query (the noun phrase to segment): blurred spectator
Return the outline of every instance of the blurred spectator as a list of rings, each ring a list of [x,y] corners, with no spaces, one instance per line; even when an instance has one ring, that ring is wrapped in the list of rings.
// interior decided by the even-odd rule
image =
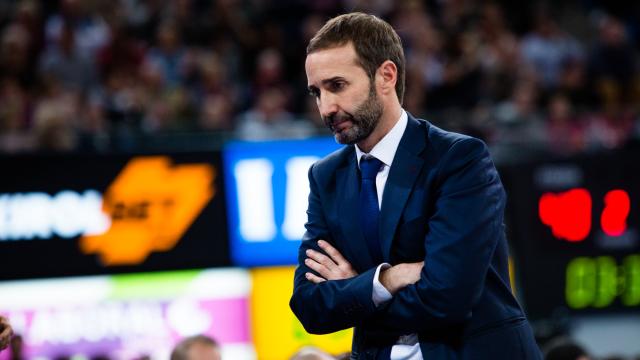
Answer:
[[[76,52],[81,56],[88,58],[94,58],[97,51],[105,45],[109,39],[109,33],[107,25],[99,11],[94,13],[90,7],[93,2],[84,2],[80,0],[61,0],[60,5],[60,11],[47,19],[45,26],[45,38],[48,46],[57,43],[63,35],[66,26],[70,26],[74,34],[75,41],[74,44]]]
[[[495,110],[495,131],[492,137],[492,142],[510,145],[521,145],[530,144],[540,146],[544,145],[547,139],[545,128],[541,115],[538,110],[537,103],[538,98],[537,87],[531,82],[522,82],[517,85],[510,100],[500,103]]]
[[[173,360],[221,360],[220,348],[217,342],[213,339],[204,335],[198,335],[190,337],[184,339],[177,344],[172,351],[170,359]]]
[[[65,90],[62,87],[55,79],[51,79],[49,83],[46,96],[42,97],[35,105],[34,110],[34,132],[36,136],[38,150],[55,152],[70,151],[76,148],[77,142],[77,135],[76,131],[78,118],[79,100],[78,93]]]
[[[622,23],[613,17],[605,16],[598,25],[600,33],[599,38],[589,58],[589,74],[593,88],[596,93],[601,106],[606,107],[613,103],[617,103],[625,105],[637,102],[637,90],[638,82],[637,63],[638,59],[636,50],[629,41]]]
[[[187,75],[187,51],[183,46],[178,27],[173,21],[167,21],[159,25],[156,36],[156,46],[149,49],[145,62],[153,64],[160,71],[163,83],[165,87],[173,88],[183,83]]]
[[[525,36],[522,40],[521,47],[521,52],[524,63],[530,67],[540,82],[544,89],[549,89],[557,85],[563,64],[568,61],[574,59],[580,59],[583,55],[583,50],[579,43],[572,37],[561,29],[549,12],[541,8],[535,15],[535,27],[533,31]]]
[[[290,358],[290,360],[333,360],[336,358],[317,348],[312,346],[306,346],[301,349]]]
[[[622,146],[630,136],[638,136],[640,109],[640,78],[638,74],[637,24],[628,16],[626,22],[602,12],[598,2],[570,2],[560,8],[544,3],[523,3],[523,10],[503,2],[478,2],[470,0],[432,1],[407,0],[400,2],[341,0],[303,2],[182,0],[56,1],[21,0],[0,3],[0,152],[140,150],[150,136],[180,132],[206,132],[223,140],[228,133],[247,139],[307,136],[327,132],[306,92],[306,78],[302,67],[307,42],[328,17],[347,10],[372,12],[391,21],[403,40],[407,62],[404,108],[415,115],[425,117],[442,127],[480,137],[495,145],[503,143],[520,146],[557,141],[567,135],[571,146],[556,146],[558,152],[606,149]],[[574,120],[565,123],[559,115],[566,107]],[[544,123],[545,104],[550,112],[549,124]],[[53,108],[62,109],[60,115],[53,116]],[[566,100],[551,99],[560,93]]]
[[[65,23],[62,28],[60,36],[57,38],[56,43],[51,45],[43,55],[41,59],[40,67],[40,71],[43,77],[51,77],[53,81],[60,83],[64,89],[80,92],[88,92],[97,86],[97,78],[93,59],[82,54],[77,50],[74,30],[69,24]]]
[[[31,114],[30,109],[31,105],[31,100],[24,88],[20,85],[16,79],[4,78],[0,84],[0,151],[9,152],[32,150],[34,146],[32,134],[27,131],[30,125],[30,118]]]
[[[147,62],[143,66],[140,82],[128,83],[128,91],[133,107],[140,117],[142,130],[147,133],[156,133],[172,131],[183,131],[193,129],[195,121],[195,114],[192,109],[190,95],[184,87],[164,87],[162,71],[155,63]],[[134,122],[132,129],[136,129]]]
[[[114,71],[122,71],[126,73],[130,76],[136,76],[145,57],[145,49],[142,43],[133,38],[130,30],[121,20],[110,23],[110,41],[97,52],[96,62],[99,68],[101,76],[106,77],[110,73]]]
[[[593,99],[588,87],[587,82],[586,65],[584,61],[579,59],[569,59],[562,64],[557,90],[567,96],[572,104],[580,111],[587,111],[592,104]]]
[[[442,51],[443,43],[442,35],[435,27],[432,21],[422,7],[421,2],[409,1],[400,10],[394,22],[399,29],[404,29],[399,33],[406,38],[407,77],[416,81],[407,81],[407,100],[410,106],[409,112],[419,113],[428,102],[431,106],[429,94],[444,83],[445,60]],[[400,26],[400,22],[409,25]]]
[[[233,119],[235,114],[239,90],[237,84],[231,81],[229,77],[229,69],[226,64],[218,53],[211,51],[199,52],[197,64],[199,76],[199,80],[193,87],[191,93],[192,101],[199,110],[196,128],[200,130],[207,131],[232,131],[234,127]]]
[[[589,360],[591,359],[587,352],[579,345],[567,338],[559,338],[551,341],[548,345],[543,348],[544,360]]]
[[[519,64],[518,40],[508,27],[502,9],[495,3],[487,3],[482,8],[478,26],[480,37],[479,59],[483,75],[483,99],[490,101],[502,101],[509,98],[516,83],[519,72]]]
[[[586,131],[586,140],[591,150],[613,149],[620,147],[626,143],[633,134],[634,122],[634,117],[630,111],[613,107],[611,108],[606,108],[600,113],[591,114]]]
[[[162,17],[163,2],[159,1],[124,0],[119,0],[119,4],[121,8],[122,20],[130,30],[132,36],[142,39],[151,39],[155,34],[155,29],[160,20],[161,15]]]
[[[25,360],[26,358],[24,354],[24,343],[23,339],[21,335],[14,335],[11,339],[10,345],[9,346],[11,354],[10,356],[10,360]]]
[[[231,102],[226,96],[221,94],[217,95],[209,95],[204,98],[202,103],[201,110],[198,120],[198,129],[206,131],[231,131],[233,127],[232,119],[233,109]]]
[[[238,123],[237,137],[246,140],[259,140],[283,138],[298,138],[307,137],[314,133],[313,128],[307,123],[296,121],[292,115],[285,109],[286,98],[283,92],[277,88],[270,88],[259,94],[255,107],[245,112],[239,116]]]
[[[586,141],[585,136],[584,125],[580,119],[575,115],[573,107],[568,98],[563,94],[558,93],[551,97],[548,105],[547,134],[551,150],[559,154],[574,154],[585,149]]]
[[[28,65],[33,62],[29,59],[31,46],[29,34],[25,28],[21,24],[15,23],[11,23],[2,30],[0,41],[0,75],[5,79],[11,79],[18,83],[21,87],[28,87],[33,85],[35,73]]]

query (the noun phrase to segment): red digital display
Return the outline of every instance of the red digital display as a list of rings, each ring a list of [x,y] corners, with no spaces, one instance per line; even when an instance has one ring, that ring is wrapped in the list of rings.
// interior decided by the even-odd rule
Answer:
[[[627,220],[630,210],[630,199],[628,193],[623,190],[612,190],[606,194],[604,200],[606,204],[601,216],[601,223],[602,229],[608,236],[620,236],[627,230]]]
[[[573,242],[583,241],[588,235],[591,229],[591,215],[592,201],[590,193],[585,189],[579,188],[560,193],[544,193],[539,200],[539,216],[543,224],[549,226],[552,230],[553,235],[557,238]]]
[[[540,220],[551,229],[554,237],[572,242],[579,242],[585,240],[591,231],[592,196],[588,190],[581,188],[577,188],[559,193],[546,192],[540,198],[538,207]],[[627,220],[630,210],[630,199],[628,193],[623,190],[611,190],[604,197],[604,208],[600,217],[600,224],[604,233],[609,236],[621,236],[627,230]]]

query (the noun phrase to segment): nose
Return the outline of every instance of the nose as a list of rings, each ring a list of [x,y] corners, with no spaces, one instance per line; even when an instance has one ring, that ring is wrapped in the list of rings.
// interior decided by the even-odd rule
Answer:
[[[336,96],[329,92],[323,91],[325,92],[321,92],[320,97],[318,97],[317,102],[318,107],[321,117],[328,117],[338,112],[338,106]]]

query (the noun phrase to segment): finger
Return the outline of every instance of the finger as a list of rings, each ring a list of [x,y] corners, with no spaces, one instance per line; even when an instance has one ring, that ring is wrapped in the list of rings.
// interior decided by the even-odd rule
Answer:
[[[339,265],[346,263],[350,265],[348,261],[342,256],[340,252],[327,242],[323,240],[319,240],[318,242],[318,246],[324,250],[331,258],[333,261]]]
[[[337,265],[332,259],[319,252],[312,250],[306,250],[306,255],[310,258],[321,264],[322,264],[329,269],[334,269]]]
[[[314,260],[308,258],[306,259],[305,260],[305,265],[316,272],[320,274],[321,276],[325,278],[329,278],[331,274],[331,270],[322,264],[319,263]]]
[[[305,272],[305,277],[310,281],[317,284],[323,282],[327,280],[323,278],[315,275],[311,273],[307,272],[306,274]]]

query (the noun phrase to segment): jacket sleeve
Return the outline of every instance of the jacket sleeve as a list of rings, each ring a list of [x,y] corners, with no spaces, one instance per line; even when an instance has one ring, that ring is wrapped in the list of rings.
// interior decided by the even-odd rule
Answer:
[[[413,332],[427,331],[461,323],[470,317],[472,309],[482,294],[488,269],[497,243],[501,237],[505,199],[505,194],[499,177],[484,143],[476,139],[468,138],[455,142],[443,157],[434,194],[436,198],[434,209],[428,220],[428,230],[423,239],[426,252],[425,262],[419,281],[397,292],[392,300],[371,320],[372,324],[390,330],[399,330]]]
[[[325,334],[352,327],[371,315],[375,310],[372,298],[373,277],[375,272],[375,267],[350,279],[326,281],[316,285],[305,278],[305,272],[314,272],[304,264],[306,250],[311,249],[323,252],[317,245],[317,240],[322,239],[332,242],[332,238],[323,215],[321,202],[317,183],[314,178],[314,165],[309,170],[310,192],[308,210],[308,220],[305,225],[306,231],[299,249],[298,258],[299,265],[295,272],[293,294],[290,301],[290,307],[302,324],[307,332],[314,334]]]

